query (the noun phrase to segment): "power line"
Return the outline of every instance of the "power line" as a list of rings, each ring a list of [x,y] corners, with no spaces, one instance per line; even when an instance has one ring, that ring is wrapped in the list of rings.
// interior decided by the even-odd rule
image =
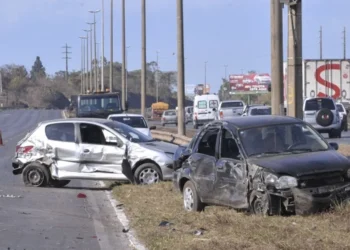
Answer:
[[[69,52],[68,49],[72,48],[70,47],[66,44],[66,45],[62,47],[63,49],[64,47],[65,51],[61,53],[64,53],[65,55],[66,56],[61,59],[65,59],[66,63],[66,66],[65,79],[68,80],[68,60],[72,58],[71,57],[67,56],[73,52]]]

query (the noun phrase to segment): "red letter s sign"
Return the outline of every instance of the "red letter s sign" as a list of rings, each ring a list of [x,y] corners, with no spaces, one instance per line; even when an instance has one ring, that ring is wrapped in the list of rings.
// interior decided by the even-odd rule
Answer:
[[[321,77],[321,73],[326,70],[340,70],[340,64],[326,64],[317,68],[315,74],[316,81],[327,88],[332,88],[330,89],[334,91],[334,93],[332,96],[332,98],[336,99],[340,97],[340,89],[336,84],[329,82],[325,80]],[[320,92],[316,95],[319,97],[325,97],[327,96],[324,92]]]

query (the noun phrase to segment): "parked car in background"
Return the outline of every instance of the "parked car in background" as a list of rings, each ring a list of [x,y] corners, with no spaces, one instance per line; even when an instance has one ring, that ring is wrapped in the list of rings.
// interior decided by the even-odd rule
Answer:
[[[152,130],[156,129],[156,126],[149,126],[147,122],[143,116],[139,114],[115,114],[108,116],[108,118],[107,119],[123,123],[132,127],[144,134],[148,136],[152,137],[151,133],[151,129]]]
[[[342,103],[337,103],[336,106],[340,116],[340,118],[342,122],[342,130],[344,131],[348,131],[348,111],[347,111]]]
[[[218,108],[220,100],[219,99],[218,95],[214,94],[204,94],[202,95],[196,95],[194,99],[193,120],[193,125],[194,129],[196,129],[200,126],[217,119],[218,115]]]
[[[73,179],[96,180],[130,181],[140,184],[150,184],[171,179],[173,170],[173,155],[177,148],[174,144],[160,141],[150,138],[137,130],[125,124],[106,119],[86,118],[73,118],[48,121],[39,123],[37,127],[17,144],[16,153],[12,162],[14,176],[21,173],[25,184],[37,187],[51,185],[58,187],[66,186]]]
[[[174,170],[173,184],[183,195],[184,209],[188,211],[202,211],[205,205],[221,205],[248,210],[256,214],[272,215],[291,214],[305,214],[317,212],[331,207],[334,201],[341,202],[350,198],[350,160],[336,151],[339,146],[335,143],[328,143],[312,126],[297,118],[282,116],[267,115],[256,117],[238,117],[233,119],[212,122],[201,129],[188,145],[177,150],[174,156]]]
[[[168,111],[164,111],[161,118],[161,125],[164,126],[168,124],[175,124],[177,127],[177,115],[176,110],[166,110]]]
[[[245,104],[243,101],[239,100],[226,100],[228,101],[224,101],[220,102],[218,110],[219,110],[219,114],[218,118],[219,120],[228,119],[241,115],[245,106]]]
[[[248,116],[265,115],[271,115],[271,106],[259,105],[261,106],[248,106],[243,113],[242,116]]]
[[[333,99],[328,97],[323,98],[319,97],[317,98],[306,98],[303,104],[303,121],[307,122],[313,126],[318,132],[323,133],[328,133],[329,138],[341,138],[342,126],[342,121],[339,112]]]

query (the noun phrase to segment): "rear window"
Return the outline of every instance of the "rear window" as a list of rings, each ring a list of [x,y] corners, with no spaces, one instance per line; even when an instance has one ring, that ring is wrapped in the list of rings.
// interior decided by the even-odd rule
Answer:
[[[271,108],[253,108],[251,111],[251,115],[271,115]]]
[[[328,99],[318,98],[320,99],[315,99],[307,100],[305,104],[305,111],[316,111],[321,109],[324,108],[332,110],[336,109],[335,108],[333,100],[329,99]]]
[[[345,110],[344,110],[342,105],[338,104],[336,105],[337,107],[338,112],[345,112]]]
[[[176,114],[176,112],[174,111],[165,111],[164,114],[166,116],[175,116]]]
[[[111,117],[111,121],[112,120],[123,123],[132,127],[137,128],[147,128],[147,124],[144,118],[142,117],[123,116],[122,116],[118,116],[114,117]]]
[[[222,108],[226,108],[237,107],[241,107],[245,106],[243,104],[243,102],[223,102],[221,105]]]
[[[209,108],[218,108],[218,101],[216,100],[210,100],[209,103]]]
[[[198,108],[201,109],[206,109],[207,107],[207,101],[203,100],[202,101],[198,101]]]

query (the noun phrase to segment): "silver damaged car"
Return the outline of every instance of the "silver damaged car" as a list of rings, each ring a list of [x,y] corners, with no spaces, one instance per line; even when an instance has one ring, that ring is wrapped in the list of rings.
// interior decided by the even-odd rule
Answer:
[[[104,119],[84,118],[75,118],[73,119],[60,119],[39,123],[37,127],[18,143],[12,163],[14,175],[22,174],[24,183],[31,186],[50,186],[61,187],[67,185],[72,179],[99,180],[128,181],[139,184],[149,184],[172,179],[173,165],[172,158],[177,146],[173,144],[156,140],[147,136],[133,128],[127,125],[114,121]]]

